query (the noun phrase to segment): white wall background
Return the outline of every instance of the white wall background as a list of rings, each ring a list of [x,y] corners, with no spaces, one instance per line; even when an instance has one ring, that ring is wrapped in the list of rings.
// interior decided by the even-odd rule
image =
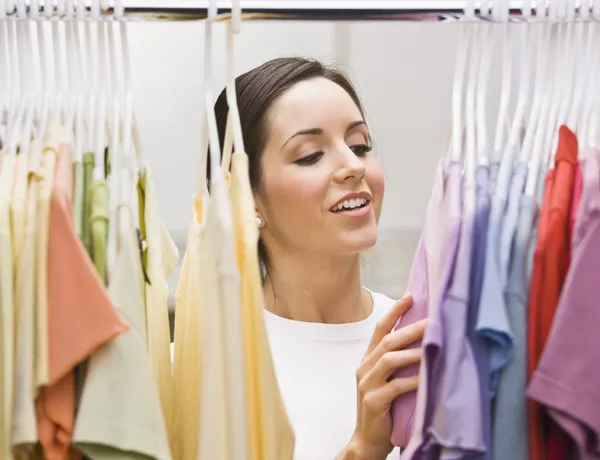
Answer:
[[[346,65],[363,99],[374,136],[376,150],[385,168],[387,189],[381,225],[380,242],[365,273],[368,286],[396,295],[402,292],[420,229],[423,223],[435,165],[446,139],[449,127],[453,67],[459,30],[456,24],[383,22],[349,23],[345,31],[330,22],[299,22],[249,21],[243,23],[236,56],[237,72],[241,73],[271,58],[286,55],[310,56]],[[203,96],[203,24],[199,22],[137,23],[130,26],[130,39],[136,110],[142,133],[145,153],[156,180],[162,214],[173,236],[183,249],[193,188],[197,177]],[[218,46],[215,55],[215,94],[225,84],[224,25],[218,25]]]

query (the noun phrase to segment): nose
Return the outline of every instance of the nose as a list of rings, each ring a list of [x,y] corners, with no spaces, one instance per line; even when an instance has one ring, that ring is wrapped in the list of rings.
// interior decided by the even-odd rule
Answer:
[[[343,183],[349,181],[362,181],[365,175],[366,168],[364,163],[349,147],[345,146],[339,155],[340,161],[340,165],[334,174],[334,180],[339,183]]]

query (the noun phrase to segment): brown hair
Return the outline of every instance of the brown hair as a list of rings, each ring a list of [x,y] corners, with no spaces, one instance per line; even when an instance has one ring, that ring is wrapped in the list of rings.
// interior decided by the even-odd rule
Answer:
[[[341,71],[333,67],[325,65],[317,60],[298,57],[283,57],[268,61],[260,66],[241,75],[236,78],[236,92],[245,150],[249,158],[249,170],[250,182],[254,193],[261,194],[262,166],[261,162],[262,154],[268,139],[268,129],[267,116],[271,107],[280,96],[297,83],[316,78],[325,78],[338,85],[345,90],[357,106],[364,118],[362,105],[355,89],[347,76]],[[223,145],[227,121],[228,107],[225,90],[223,90],[215,102],[215,111],[219,135],[220,145]],[[268,254],[263,242],[259,241],[258,249],[261,265],[264,273],[268,277]],[[208,163],[207,172],[207,181],[210,186],[210,163]]]

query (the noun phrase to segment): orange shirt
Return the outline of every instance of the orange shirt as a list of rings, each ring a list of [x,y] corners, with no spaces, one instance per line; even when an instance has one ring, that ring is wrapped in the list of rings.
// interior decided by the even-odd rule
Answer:
[[[75,231],[71,203],[72,165],[70,145],[61,143],[59,152],[50,206],[50,218],[48,261],[48,329],[49,351],[49,385],[42,389],[36,400],[36,412],[38,436],[47,460],[64,460],[68,452],[73,432],[75,413],[75,383],[73,370],[77,364],[89,357],[96,349],[129,328],[111,302],[105,288]]]
[[[548,172],[538,231],[538,239],[534,257],[534,265],[531,279],[529,305],[528,340],[528,374],[530,379],[536,368],[549,335],[561,290],[567,273],[570,247],[568,239],[568,229],[578,149],[577,137],[565,126],[560,127],[555,170]],[[531,460],[548,460],[547,444],[548,434],[543,407],[529,398],[528,409]]]

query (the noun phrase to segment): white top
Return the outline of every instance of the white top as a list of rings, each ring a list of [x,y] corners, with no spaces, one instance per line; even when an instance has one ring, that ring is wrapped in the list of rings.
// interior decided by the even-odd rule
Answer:
[[[332,460],[347,444],[355,428],[357,407],[356,380],[356,371],[362,360],[378,319],[396,302],[392,299],[380,293],[371,293],[374,301],[374,307],[370,316],[360,322],[341,324],[328,324],[294,321],[277,316],[265,310],[266,327],[277,377],[286,410],[295,433],[296,443],[294,460]],[[400,452],[396,447],[387,458],[397,460]]]

